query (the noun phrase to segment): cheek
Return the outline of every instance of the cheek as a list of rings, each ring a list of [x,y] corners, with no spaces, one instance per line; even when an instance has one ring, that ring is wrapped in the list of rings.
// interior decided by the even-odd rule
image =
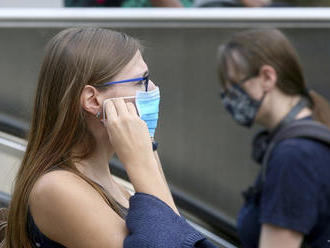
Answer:
[[[244,86],[243,84],[243,88],[250,97],[256,100],[261,100],[264,94],[264,93],[261,87],[257,82],[251,83],[247,82]]]
[[[136,92],[136,89],[134,87],[130,86],[131,87],[124,85],[116,85],[110,89],[106,93],[107,98],[117,98],[122,97],[135,96]]]

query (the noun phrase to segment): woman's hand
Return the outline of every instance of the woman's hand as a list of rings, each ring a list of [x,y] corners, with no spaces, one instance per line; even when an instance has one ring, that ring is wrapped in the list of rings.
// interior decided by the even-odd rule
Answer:
[[[124,99],[115,99],[113,100],[108,100],[105,104],[106,121],[105,124],[110,140],[121,162],[126,166],[135,166],[144,165],[145,163],[154,162],[151,141],[147,125],[137,114],[134,104],[130,102],[125,103]]]
[[[137,114],[135,107],[132,103],[127,103],[122,99],[115,99],[113,100],[108,100],[105,104],[106,121],[105,125],[111,142],[119,158],[124,165],[128,175],[136,191],[145,193],[156,196],[167,204],[177,213],[178,213],[165,179],[162,174],[161,170],[159,170],[157,161],[153,153],[151,141],[148,129],[146,124]]]

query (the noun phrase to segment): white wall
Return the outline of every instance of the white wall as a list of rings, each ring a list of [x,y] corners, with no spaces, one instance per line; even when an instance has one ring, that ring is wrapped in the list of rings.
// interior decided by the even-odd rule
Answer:
[[[63,7],[64,3],[63,5],[64,0],[0,0],[0,8],[5,7],[11,7],[15,8],[17,7],[21,7],[28,8],[26,7],[37,8],[56,8]]]

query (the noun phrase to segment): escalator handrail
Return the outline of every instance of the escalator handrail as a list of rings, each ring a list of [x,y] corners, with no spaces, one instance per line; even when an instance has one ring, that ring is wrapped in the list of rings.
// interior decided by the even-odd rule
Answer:
[[[0,131],[22,138],[25,138],[28,132],[29,128],[28,124],[22,121],[7,114],[1,113],[0,114]]]
[[[11,199],[10,195],[4,192],[1,192],[0,190],[0,208],[3,207],[8,207]]]

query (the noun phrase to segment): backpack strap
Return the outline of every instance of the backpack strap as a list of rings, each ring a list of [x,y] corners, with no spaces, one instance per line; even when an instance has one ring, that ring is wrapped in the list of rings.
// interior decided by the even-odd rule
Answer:
[[[270,158],[272,151],[278,143],[285,139],[292,138],[305,138],[319,141],[324,143],[330,146],[330,132],[329,128],[322,124],[312,120],[296,120],[282,127],[276,134],[271,141],[267,149],[264,157],[262,163],[261,173],[262,179],[262,183],[265,181],[269,158]]]

